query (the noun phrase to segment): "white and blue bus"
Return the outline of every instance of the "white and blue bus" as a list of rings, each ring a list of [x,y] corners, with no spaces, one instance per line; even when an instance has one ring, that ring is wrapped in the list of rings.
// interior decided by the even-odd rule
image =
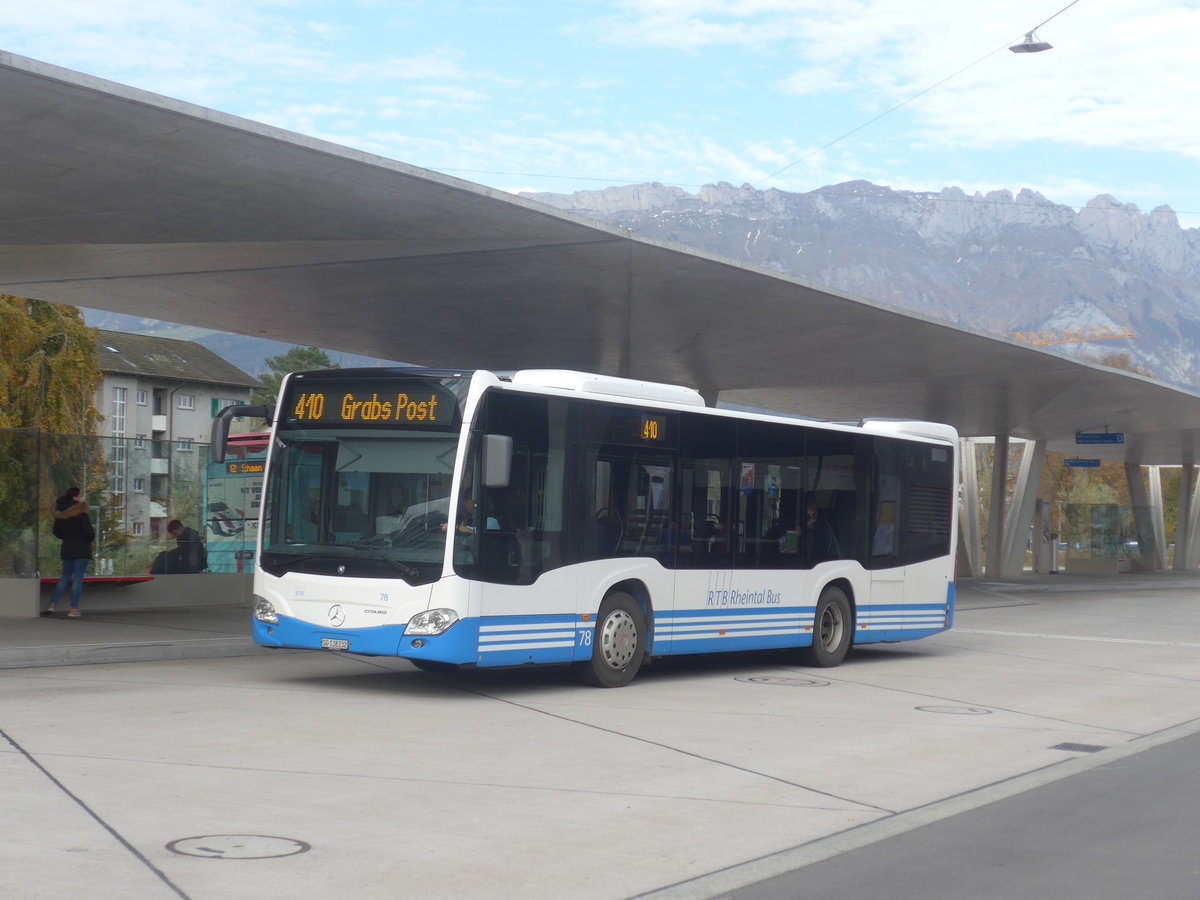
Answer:
[[[277,407],[228,407],[213,424],[213,452],[220,453],[233,415],[264,416],[272,425],[254,585],[253,638],[266,647],[323,649],[406,659],[425,669],[572,663],[587,683],[622,686],[655,656],[796,647],[808,665],[837,666],[854,644],[913,640],[944,631],[953,625],[958,435],[949,425],[870,419],[853,425],[709,408],[691,388],[561,370],[531,370],[508,373],[392,368],[295,373],[284,380]]]
[[[209,461],[204,484],[206,518],[206,551],[208,572],[242,573],[251,569],[257,540],[266,452],[270,435],[262,433],[229,435],[219,462]]]

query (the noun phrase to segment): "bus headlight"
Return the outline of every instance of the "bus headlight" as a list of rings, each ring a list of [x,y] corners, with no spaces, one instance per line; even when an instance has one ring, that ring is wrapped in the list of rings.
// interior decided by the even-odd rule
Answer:
[[[262,596],[253,595],[253,609],[256,620],[270,624],[278,624],[278,616],[271,602]]]
[[[446,631],[460,619],[454,610],[443,608],[438,608],[425,611],[413,616],[405,630],[405,635],[439,635]]]

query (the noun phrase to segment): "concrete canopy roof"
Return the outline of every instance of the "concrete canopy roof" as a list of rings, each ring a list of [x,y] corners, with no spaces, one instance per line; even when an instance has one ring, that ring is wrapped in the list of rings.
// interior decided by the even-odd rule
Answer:
[[[913,315],[749,266],[652,240],[481,186],[23,58],[0,51],[0,292],[435,366],[504,369],[550,367],[579,369],[693,386],[727,401],[829,419],[889,416],[949,422],[969,437],[1003,434],[1048,441],[1051,451],[1161,465],[1196,461],[1200,437],[1200,395]],[[1075,432],[1123,431],[1125,444],[1076,447]]]

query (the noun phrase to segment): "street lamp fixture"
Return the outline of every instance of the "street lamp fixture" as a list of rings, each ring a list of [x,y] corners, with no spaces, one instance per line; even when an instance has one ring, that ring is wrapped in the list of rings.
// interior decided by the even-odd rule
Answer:
[[[1010,51],[1017,53],[1035,53],[1047,50],[1052,49],[1052,45],[1048,42],[1042,41],[1036,37],[1036,31],[1029,31],[1025,36],[1023,41],[1009,47]]]

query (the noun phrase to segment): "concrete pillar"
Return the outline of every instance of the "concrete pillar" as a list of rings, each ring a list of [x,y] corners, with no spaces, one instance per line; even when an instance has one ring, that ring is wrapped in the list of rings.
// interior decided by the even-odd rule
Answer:
[[[1197,497],[1197,471],[1194,462],[1182,465],[1179,493],[1179,504],[1175,545],[1174,570],[1190,570],[1196,568],[1197,552],[1196,546],[1200,531],[1197,527],[1197,517],[1200,512],[1200,504]]]
[[[1006,491],[1008,472],[1009,435],[996,435],[994,442],[994,450],[987,545],[986,574],[993,577],[1000,577],[1003,569],[1003,537],[1006,517],[1005,513]]]
[[[981,505],[979,496],[976,442],[968,438],[960,440],[960,474],[962,505],[959,517],[959,536],[957,573],[967,578],[983,574],[982,557]]]
[[[1133,508],[1135,531],[1139,546],[1139,568],[1155,569],[1164,568],[1158,563],[1160,542],[1158,537],[1162,529],[1155,527],[1155,515],[1143,477],[1142,467],[1136,463],[1124,463],[1128,490]],[[1157,513],[1157,518],[1161,520],[1161,508]]]
[[[1155,570],[1163,570],[1167,568],[1167,543],[1165,535],[1165,507],[1163,501],[1161,466],[1149,466],[1147,470],[1148,492],[1148,501],[1153,511],[1152,522],[1155,538],[1155,545],[1156,551],[1153,563]]]
[[[1005,526],[1001,577],[1017,577],[1023,573],[1025,553],[1029,542],[1030,527],[1034,518],[1035,504],[1046,447],[1045,441],[1025,442],[1023,450],[1009,515]]]

